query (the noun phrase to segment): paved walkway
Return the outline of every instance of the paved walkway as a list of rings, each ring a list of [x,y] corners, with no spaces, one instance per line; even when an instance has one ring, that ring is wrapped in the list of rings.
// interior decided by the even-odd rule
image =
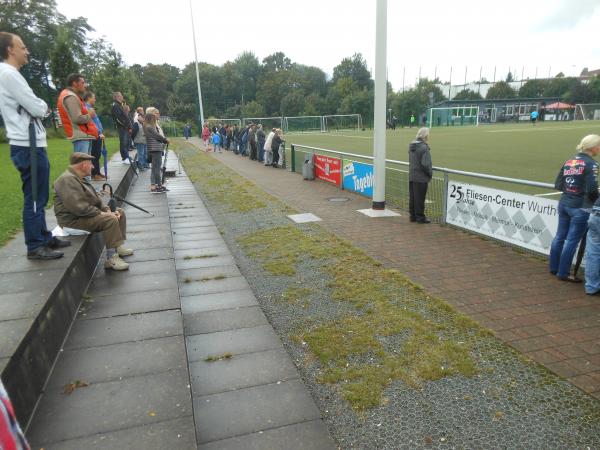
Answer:
[[[320,181],[305,182],[300,175],[262,165],[229,152],[213,156],[298,211],[313,213],[323,219],[323,225],[341,237],[345,238],[388,266],[398,269],[429,292],[442,298],[495,333],[501,339],[585,391],[600,399],[600,298],[585,296],[582,286],[561,282],[549,275],[545,261],[468,233],[434,224],[424,225],[410,223],[407,214],[394,218],[371,219],[355,211],[371,207],[371,201]],[[348,202],[330,202],[327,198],[347,196]]]
[[[167,184],[171,190],[167,195],[150,195],[147,171],[130,190],[129,200],[155,213],[154,218],[130,207],[126,208],[128,220],[128,246],[135,248],[135,255],[126,259],[131,263],[129,272],[104,271],[100,265],[89,288],[88,293],[29,428],[28,435],[33,448],[58,449],[124,448],[131,449],[320,449],[335,448],[314,402],[279,340],[268,323],[246,281],[242,276],[210,216],[186,175],[182,173]],[[177,169],[176,156],[170,152],[169,168]],[[69,395],[63,390],[70,383],[76,388]],[[78,379],[88,386],[75,387]]]

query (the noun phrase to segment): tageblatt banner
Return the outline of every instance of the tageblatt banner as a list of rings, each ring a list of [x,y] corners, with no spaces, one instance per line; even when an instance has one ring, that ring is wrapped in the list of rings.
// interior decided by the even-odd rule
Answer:
[[[358,162],[350,160],[343,160],[343,188],[346,190],[353,191],[365,196],[372,198],[373,194],[373,165]]]
[[[341,159],[322,155],[315,154],[314,157],[315,174],[316,178],[332,183],[338,186],[341,186]]]
[[[549,254],[551,244],[558,226],[558,201],[542,197],[522,194],[452,181],[448,184],[447,211],[447,223],[479,233],[531,250],[545,254]]]

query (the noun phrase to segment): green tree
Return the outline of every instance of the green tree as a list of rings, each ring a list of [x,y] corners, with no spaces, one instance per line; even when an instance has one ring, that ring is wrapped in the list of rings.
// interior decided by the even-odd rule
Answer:
[[[547,80],[539,79],[527,80],[520,89],[518,94],[520,98],[530,98],[541,97],[545,95],[545,92],[548,86]]]
[[[500,81],[495,83],[495,85],[490,88],[487,93],[486,99],[500,99],[513,98],[517,97],[516,91],[505,81]]]
[[[479,100],[483,98],[480,94],[476,92],[469,89],[465,89],[457,93],[453,98],[453,100]]]
[[[298,90],[291,92],[284,96],[281,102],[280,110],[282,115],[289,116],[298,116],[303,114],[305,103],[305,97],[303,93]]]
[[[148,95],[150,104],[165,112],[169,109],[167,105],[168,98],[175,92],[175,83],[180,75],[180,71],[177,67],[167,64],[155,65],[157,64],[147,64],[142,67],[132,67],[138,76],[140,80],[148,90]]]
[[[242,106],[241,110],[243,117],[265,117],[265,109],[261,104],[256,101],[251,101]]]
[[[49,68],[54,84],[59,91],[66,87],[66,80],[68,75],[70,74],[79,72],[79,66],[74,59],[71,49],[71,37],[69,31],[63,27],[60,26],[52,49],[49,56],[50,60]]]
[[[352,55],[352,58],[344,58],[333,70],[333,82],[336,83],[339,79],[346,78],[351,78],[356,84],[359,89],[365,88],[372,89],[374,85],[370,72],[367,66],[366,61],[360,53]]]

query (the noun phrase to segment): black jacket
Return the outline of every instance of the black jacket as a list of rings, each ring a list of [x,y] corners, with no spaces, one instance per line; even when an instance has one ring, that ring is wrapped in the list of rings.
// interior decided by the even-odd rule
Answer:
[[[409,144],[409,181],[426,183],[430,181],[432,177],[432,164],[430,152],[430,149],[427,143],[420,139],[417,139]]]
[[[113,119],[117,127],[122,128],[128,129],[132,129],[132,125],[130,120],[127,114],[124,110],[121,103],[114,101],[111,110]]]

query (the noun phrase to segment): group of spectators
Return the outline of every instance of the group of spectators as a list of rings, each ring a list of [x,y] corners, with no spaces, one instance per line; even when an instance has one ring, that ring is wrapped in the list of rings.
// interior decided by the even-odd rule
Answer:
[[[283,133],[281,129],[277,128],[273,128],[266,135],[262,124],[257,124],[251,123],[243,127],[238,127],[238,125],[220,124],[213,126],[211,130],[206,122],[203,126],[201,136],[204,146],[205,151],[209,151],[220,152],[224,149],[264,164],[265,166],[282,167],[285,165],[285,142],[282,137]]]
[[[51,112],[47,104],[35,94],[19,71],[28,61],[29,53],[21,38],[13,33],[0,32],[0,112],[3,116],[10,145],[11,160],[21,176],[24,201],[23,208],[23,224],[28,260],[53,260],[64,256],[63,249],[71,245],[71,241],[53,236],[46,226],[45,208],[49,198],[50,166],[47,154],[46,132],[42,120]],[[90,181],[106,181],[106,174],[101,173],[99,165],[101,149],[104,144],[104,137],[102,124],[94,110],[95,94],[86,89],[85,78],[80,74],[72,74],[67,77],[66,86],[59,94],[57,107],[67,139],[72,143],[73,148],[66,171],[52,184],[55,192],[54,209],[57,221],[60,226],[92,232],[102,232],[106,243],[106,259],[105,268],[115,270],[127,270],[128,264],[120,258],[134,254],[133,250],[123,246],[126,236],[126,220],[124,211],[119,208],[109,208],[102,192],[97,191]],[[147,110],[145,116],[138,110],[135,119],[137,133],[146,137],[143,142],[135,133],[132,137],[134,127],[127,114],[122,95],[117,91],[114,95],[113,111],[121,139],[121,156],[126,163],[130,163],[129,146],[131,141],[148,145],[150,151],[162,152],[163,148],[153,149],[153,139],[161,143],[169,143],[157,128],[158,111],[154,108]]]

